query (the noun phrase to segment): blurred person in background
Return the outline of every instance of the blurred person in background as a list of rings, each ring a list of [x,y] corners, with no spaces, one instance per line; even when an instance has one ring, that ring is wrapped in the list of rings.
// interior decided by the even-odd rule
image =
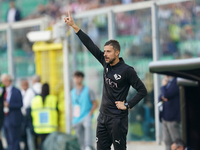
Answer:
[[[155,133],[151,130],[154,130],[153,126],[154,128],[155,119],[153,118],[154,114],[153,103],[151,102],[151,98],[152,97],[148,96],[144,99],[144,103],[142,107],[143,109],[143,126],[144,138],[147,140],[149,140],[152,134],[151,134],[152,132]],[[153,135],[155,135],[154,133]]]
[[[39,95],[35,96],[31,103],[31,116],[32,114],[34,132],[40,137],[39,149],[41,150],[42,149],[42,145],[47,136],[51,133],[57,131],[58,125],[58,106],[57,108],[58,101],[56,96],[52,95],[50,95],[50,91],[49,86],[48,84],[45,84],[42,86],[41,95]]]
[[[74,74],[74,79],[75,87],[76,88],[72,89],[71,94],[73,110],[73,118],[72,123],[75,129],[78,140],[81,147],[81,150],[91,150],[93,149],[92,142],[92,116],[94,111],[97,107],[97,101],[95,100],[95,96],[93,91],[88,88],[88,87],[83,85],[84,75],[82,72],[78,71],[77,70]]]
[[[29,84],[27,79],[22,79],[21,82],[21,92],[23,100],[22,114],[25,115],[26,113],[25,107],[24,106],[24,98],[27,91],[29,87]]]
[[[1,130],[3,125],[4,117],[3,106],[4,108],[4,102],[5,88],[1,81],[0,82],[0,150],[4,150],[3,149],[1,138]]]
[[[22,122],[22,118],[21,107],[23,106],[22,97],[20,90],[14,87],[13,84],[13,79],[10,75],[6,74],[3,74],[1,78],[2,80],[3,85],[5,86],[6,90],[4,97],[4,112],[5,116],[4,123],[4,131],[7,142],[8,148],[8,150],[20,150],[19,144],[20,140],[20,134]]]
[[[21,92],[23,99],[25,95],[27,90],[28,90],[29,86],[28,80],[26,79],[22,79],[21,82]]]
[[[41,4],[37,7],[37,12],[36,17],[41,17],[47,14],[47,11],[45,6]]]
[[[176,139],[171,146],[171,150],[195,150],[191,148],[190,147],[186,147],[186,145],[183,140],[179,139]]]
[[[20,12],[15,6],[15,2],[13,1],[11,1],[9,5],[10,7],[7,13],[6,21],[9,23],[16,22],[16,21],[20,21],[21,20],[21,16]]]
[[[23,115],[23,119],[21,131],[21,136],[22,140],[24,143],[24,150],[28,150],[27,140],[26,129],[26,110],[24,106],[24,104],[21,110]],[[29,87],[29,84],[27,79],[22,79],[21,82],[21,92],[23,100],[23,105],[24,103],[24,97]]]
[[[134,68],[126,64],[123,59],[119,57],[121,47],[120,46],[119,42],[115,40],[111,40],[107,41],[104,45],[104,52],[101,51],[93,42],[90,37],[81,30],[74,22],[71,16],[70,12],[68,12],[68,17],[64,18],[65,22],[74,29],[75,32],[81,41],[86,47],[101,64],[104,69],[104,74],[103,93],[99,117],[98,115],[97,123],[96,136],[97,150],[101,150],[110,149],[112,144],[113,144],[115,150],[125,150],[127,142],[126,142],[128,130],[128,110],[132,108],[147,95],[147,91],[145,86],[138,76]],[[129,89],[131,85],[137,92],[135,96],[129,101],[127,101],[127,97]]]
[[[40,83],[41,79],[40,76],[36,75],[34,77],[33,75],[32,83],[32,87],[29,88],[26,93],[23,100],[24,102],[24,107],[26,111],[26,125],[27,141],[29,150],[33,150],[37,149],[35,148],[36,146],[35,142],[36,138],[33,130],[32,120],[31,113],[31,104],[32,100],[36,95],[40,95],[41,94],[41,90],[42,84]]]
[[[49,1],[47,5],[46,11],[47,9],[47,14],[55,19],[56,19],[56,17],[60,14],[59,7],[55,2],[51,1]]]
[[[179,139],[181,135],[180,132],[180,101],[179,88],[177,84],[177,78],[174,78],[170,76],[167,76],[163,79],[162,84],[163,85],[161,88],[161,95],[159,96],[159,100],[162,104],[159,109],[160,109],[160,115],[159,117],[162,124],[163,133],[165,146],[166,146],[166,150],[170,150],[171,148],[172,143],[177,139]]]

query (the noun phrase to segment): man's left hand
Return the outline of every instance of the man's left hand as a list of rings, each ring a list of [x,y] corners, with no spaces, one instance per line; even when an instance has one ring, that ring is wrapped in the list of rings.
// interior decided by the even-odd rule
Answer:
[[[5,101],[4,103],[4,107],[9,107],[9,103]]]
[[[166,102],[169,100],[163,96],[162,95],[161,99]]]
[[[116,101],[115,103],[118,109],[122,110],[126,110],[128,108],[124,105],[125,103],[125,101],[121,102],[122,101]]]

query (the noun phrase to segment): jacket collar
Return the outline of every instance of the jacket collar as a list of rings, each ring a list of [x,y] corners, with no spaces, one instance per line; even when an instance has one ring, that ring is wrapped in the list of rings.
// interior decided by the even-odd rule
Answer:
[[[123,59],[123,58],[120,57],[119,60],[119,62],[113,66],[110,67],[115,68],[119,66],[120,66],[120,65],[125,63]]]
[[[12,83],[11,85],[6,88],[6,91],[12,91],[13,87]]]

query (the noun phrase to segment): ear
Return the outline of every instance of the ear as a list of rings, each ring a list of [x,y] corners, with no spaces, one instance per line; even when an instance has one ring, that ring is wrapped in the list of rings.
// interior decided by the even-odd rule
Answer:
[[[121,51],[117,50],[116,49],[115,54],[119,56],[120,52]]]

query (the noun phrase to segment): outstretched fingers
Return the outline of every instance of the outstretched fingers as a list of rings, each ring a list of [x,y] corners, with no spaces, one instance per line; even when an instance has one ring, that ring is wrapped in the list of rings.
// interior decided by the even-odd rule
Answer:
[[[70,17],[66,17],[65,19],[64,17],[65,22],[67,22],[68,23],[70,19],[68,18]]]
[[[71,14],[69,10],[68,13],[68,17],[71,18]]]
[[[71,15],[70,11],[68,11],[68,17],[65,17],[64,20],[67,24],[71,19],[72,18]]]

